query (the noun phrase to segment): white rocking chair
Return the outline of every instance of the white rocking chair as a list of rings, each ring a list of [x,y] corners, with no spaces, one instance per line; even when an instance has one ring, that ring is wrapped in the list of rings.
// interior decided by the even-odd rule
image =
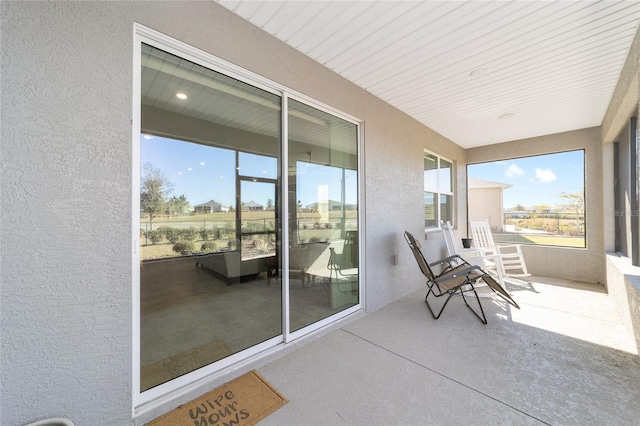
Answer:
[[[495,254],[486,254],[484,249],[478,248],[460,248],[455,242],[456,240],[453,228],[449,220],[441,223],[447,251],[449,256],[459,256],[469,263],[483,267],[488,273],[498,280],[499,284],[504,287],[504,281],[500,256]]]
[[[494,241],[490,226],[487,221],[470,221],[470,227],[474,245],[478,248],[483,250],[485,256],[491,255],[495,255],[499,256],[500,260],[499,264],[502,270],[502,275],[506,277],[512,277],[517,278],[530,276],[522,252],[521,245],[517,244],[501,245],[496,245]]]

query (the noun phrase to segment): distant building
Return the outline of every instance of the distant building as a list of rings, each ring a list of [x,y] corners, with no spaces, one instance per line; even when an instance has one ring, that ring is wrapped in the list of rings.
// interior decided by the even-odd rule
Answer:
[[[513,185],[504,183],[488,181],[479,179],[468,178],[468,216],[469,220],[488,220],[491,228],[503,231],[504,225],[503,191]]]
[[[209,200],[211,201],[194,206],[195,213],[202,213],[223,212],[229,212],[229,207],[222,204],[213,200]]]
[[[243,207],[245,210],[252,211],[260,211],[265,210],[265,207],[264,206],[260,204],[255,202],[252,199],[252,201],[245,203]]]

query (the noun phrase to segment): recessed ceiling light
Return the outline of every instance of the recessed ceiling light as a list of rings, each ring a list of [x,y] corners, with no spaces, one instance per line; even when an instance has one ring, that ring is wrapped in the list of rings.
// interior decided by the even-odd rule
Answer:
[[[478,68],[473,70],[469,73],[469,76],[479,76],[485,73],[486,71],[486,69],[482,68]]]
[[[499,116],[500,119],[507,119],[511,118],[516,114],[512,113],[506,113],[504,114]]]
[[[182,100],[186,100],[187,99],[187,95],[185,93],[179,92],[177,94],[176,92],[176,97],[177,97]]]
[[[150,135],[144,135],[144,137],[143,135],[144,139],[150,139],[154,138]]]

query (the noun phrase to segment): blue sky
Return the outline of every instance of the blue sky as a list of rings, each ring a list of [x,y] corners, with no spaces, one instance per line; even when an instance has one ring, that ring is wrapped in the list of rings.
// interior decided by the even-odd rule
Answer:
[[[214,148],[198,144],[183,142],[177,142],[173,140],[154,136],[150,139],[141,138],[141,164],[150,163],[156,168],[161,170],[173,186],[172,194],[178,196],[183,194],[192,205],[203,203],[212,199],[226,205],[235,205],[235,156],[233,151]]]
[[[560,192],[575,193],[584,190],[584,150],[521,158],[472,165],[468,166],[468,177],[510,184],[514,186],[504,191],[504,207],[509,208],[520,204],[526,207],[537,205],[547,205],[551,207],[562,203]]]
[[[150,137],[143,137],[141,139],[141,163],[150,163],[156,168],[161,170],[173,186],[172,195],[179,196],[183,194],[192,206],[212,200],[235,207],[235,151],[154,136]],[[317,202],[319,193],[324,193],[325,189],[329,199],[337,201],[341,200],[341,187],[342,169],[303,162],[299,162],[297,180],[299,199],[303,206]],[[240,153],[240,172],[244,175],[276,179],[277,175],[277,162],[276,158]],[[275,201],[275,189],[273,185],[257,182],[244,182],[242,184],[242,202],[254,201],[265,206],[269,198]],[[355,204],[357,200],[357,173],[348,169],[345,173],[346,202]]]

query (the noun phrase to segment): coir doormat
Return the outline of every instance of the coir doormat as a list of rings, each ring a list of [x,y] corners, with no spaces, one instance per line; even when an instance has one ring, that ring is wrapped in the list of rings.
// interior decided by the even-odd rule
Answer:
[[[254,370],[253,370],[178,408],[150,422],[146,426],[195,426],[232,425],[237,426],[254,425],[289,401],[275,389]]]

